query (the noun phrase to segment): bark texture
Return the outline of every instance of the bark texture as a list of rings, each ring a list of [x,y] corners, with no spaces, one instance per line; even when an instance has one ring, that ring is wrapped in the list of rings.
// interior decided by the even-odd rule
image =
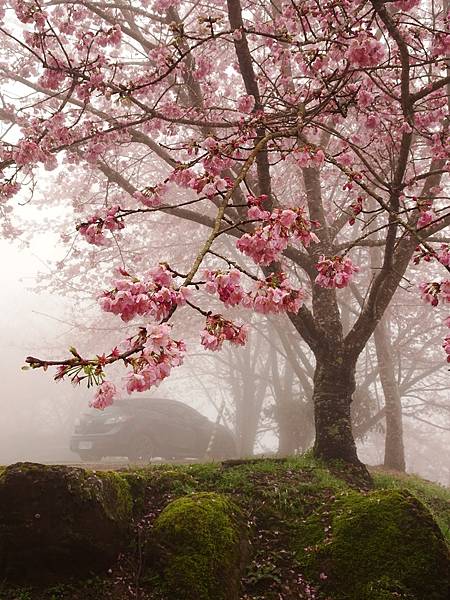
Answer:
[[[315,411],[315,418],[316,438],[314,448],[314,452],[317,457],[327,460],[337,459],[357,465],[361,464],[357,456],[356,448],[351,427],[351,414],[350,410],[353,393],[355,389],[354,367],[344,363],[340,358],[318,360],[314,377],[314,392],[313,396]]]

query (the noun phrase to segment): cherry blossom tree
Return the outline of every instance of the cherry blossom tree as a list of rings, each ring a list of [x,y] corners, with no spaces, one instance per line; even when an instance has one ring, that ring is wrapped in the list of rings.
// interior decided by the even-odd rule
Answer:
[[[450,222],[448,195],[449,150],[448,133],[450,35],[448,31],[448,1],[417,0],[344,2],[212,0],[204,4],[189,0],[118,2],[10,0],[2,3],[2,72],[6,78],[1,119],[9,123],[0,151],[1,171],[0,208],[5,228],[11,227],[10,209],[19,190],[38,188],[45,168],[66,174],[66,186],[80,185],[84,177],[93,177],[103,199],[99,208],[77,222],[78,234],[99,249],[126,235],[127,225],[152,227],[144,217],[167,215],[183,224],[178,231],[188,240],[200,238],[196,253],[168,265],[164,256],[154,256],[128,270],[121,267],[100,299],[101,307],[127,322],[137,318],[145,323],[114,349],[87,359],[71,348],[71,358],[55,361],[28,357],[32,368],[58,366],[57,376],[99,385],[93,404],[101,408],[112,402],[117,389],[105,378],[109,365],[119,362],[127,369],[127,391],[141,391],[159,383],[184,359],[185,343],[173,337],[170,323],[175,311],[194,310],[205,319],[200,341],[208,350],[218,350],[226,343],[245,345],[248,328],[228,315],[237,307],[266,314],[285,312],[314,355],[315,455],[327,459],[341,459],[360,466],[351,429],[350,409],[355,385],[355,365],[413,259],[425,269],[420,293],[431,306],[450,302],[449,247],[440,233]],[[345,329],[338,299],[348,285],[356,285],[364,302]],[[211,312],[203,290],[222,301],[223,311]],[[239,258],[224,252],[226,236],[234,240]],[[371,265],[366,252],[373,246],[381,250],[376,263]],[[439,276],[425,274],[430,264],[440,267]],[[449,337],[443,347],[449,353]]]

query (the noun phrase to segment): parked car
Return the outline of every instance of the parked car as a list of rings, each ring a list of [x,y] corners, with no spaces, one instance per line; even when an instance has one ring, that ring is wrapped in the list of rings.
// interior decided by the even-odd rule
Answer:
[[[219,459],[232,458],[236,456],[236,446],[234,438],[230,431],[224,426],[215,424],[190,406],[178,401],[159,398],[126,398],[117,402],[103,411],[90,409],[77,420],[70,444],[71,450],[80,456],[81,460],[90,461],[97,461],[106,456],[127,457],[131,462],[143,460],[148,461],[156,457],[168,460],[177,459],[202,459],[206,457],[206,453],[212,434],[215,428],[213,444],[208,455],[212,458]]]

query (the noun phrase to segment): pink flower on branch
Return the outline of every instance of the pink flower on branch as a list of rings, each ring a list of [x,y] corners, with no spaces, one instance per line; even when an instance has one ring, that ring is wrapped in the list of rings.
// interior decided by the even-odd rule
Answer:
[[[433,306],[437,306],[440,300],[445,303],[450,303],[450,280],[445,280],[441,282],[423,282],[419,284],[419,289],[421,293],[422,299]]]
[[[377,67],[383,60],[385,56],[385,49],[382,43],[370,35],[366,32],[360,32],[356,37],[352,39],[346,52],[345,55],[351,66],[357,68]]]
[[[255,99],[253,95],[244,95],[239,98],[237,103],[237,107],[240,112],[247,113],[247,114],[251,113],[255,105]]]
[[[19,191],[21,187],[19,183],[15,182],[8,182],[0,181],[0,202],[5,201],[9,199],[15,195]]]
[[[236,268],[225,272],[217,270],[216,271],[206,270],[204,273],[207,280],[205,286],[206,290],[210,293],[217,293],[221,301],[228,307],[240,305],[264,314],[287,312],[297,313],[301,306],[305,295],[302,291],[291,287],[285,273],[273,273],[263,280],[257,280],[253,290],[245,292],[240,282],[241,274]]]
[[[444,340],[443,346],[444,350],[447,355],[447,362],[450,363],[450,336],[447,336]]]
[[[319,275],[316,277],[315,282],[320,287],[333,289],[346,287],[350,282],[354,273],[359,272],[359,267],[355,266],[349,257],[343,256],[325,257],[323,254],[316,265],[316,269],[319,271]]]
[[[437,251],[436,256],[438,260],[441,264],[445,266],[450,267],[450,244],[441,244],[440,249]]]
[[[134,198],[146,206],[154,208],[155,207],[159,207],[163,202],[164,196],[167,191],[167,184],[160,184],[156,186],[149,186],[145,188],[141,191],[136,191],[133,195]]]
[[[285,273],[271,273],[264,281],[258,281],[254,290],[250,291],[245,297],[243,301],[243,306],[254,309],[257,312],[265,314],[276,313],[289,312],[297,314],[303,302],[305,295],[302,290],[292,288]]]
[[[326,157],[322,149],[316,149],[311,146],[305,146],[300,148],[293,151],[292,155],[296,162],[301,168],[318,167],[322,166]]]
[[[248,209],[248,218],[262,221],[263,225],[257,227],[252,234],[245,233],[236,243],[238,249],[258,264],[267,265],[279,258],[281,254],[287,247],[290,241],[299,242],[306,248],[313,242],[320,241],[312,229],[319,227],[319,223],[307,218],[302,207],[287,209],[275,209],[271,212],[263,210],[255,204]]]
[[[88,403],[92,407],[100,410],[104,410],[108,406],[112,405],[117,394],[117,390],[114,384],[108,381],[104,381],[97,389],[93,400]]]
[[[105,217],[102,217],[98,214],[96,214],[85,223],[80,224],[77,228],[80,234],[85,238],[88,243],[99,246],[104,246],[110,243],[104,234],[104,230],[114,231],[118,231],[124,228],[124,223],[117,215],[121,208],[117,205],[109,209]]]
[[[103,310],[120,316],[123,321],[128,322],[136,316],[149,316],[158,321],[168,318],[177,306],[181,306],[185,304],[188,294],[188,288],[178,289],[174,287],[173,277],[165,267],[161,265],[145,274],[142,280],[133,277],[127,273],[122,271],[126,278],[116,280],[114,289],[103,292],[98,301]]]
[[[45,162],[47,156],[46,154],[35,141],[26,139],[21,140],[13,151],[12,156],[16,164],[20,166],[31,164],[35,164],[39,162]]]
[[[126,361],[132,366],[133,370],[126,378],[126,389],[129,394],[135,391],[142,392],[159,385],[163,380],[169,376],[173,367],[180,366],[183,362],[186,349],[184,342],[173,340],[170,335],[171,329],[168,324],[154,324],[141,329],[136,339],[130,341],[131,350],[137,346],[142,349],[136,355]]]
[[[426,211],[421,211],[420,214],[417,224],[418,228],[422,228],[428,226],[436,217],[436,215],[433,210],[424,210]]]
[[[240,272],[236,269],[232,269],[226,272],[206,270],[204,271],[204,275],[206,278],[206,283],[205,287],[207,292],[212,294],[217,293],[221,301],[228,307],[239,305],[242,301],[244,297],[244,291],[240,283]]]
[[[213,351],[220,350],[225,340],[235,345],[245,345],[248,333],[248,327],[244,325],[240,326],[236,325],[231,321],[226,319],[221,315],[217,314],[215,315],[209,315],[206,320],[205,328],[201,333],[201,343],[205,348]]]

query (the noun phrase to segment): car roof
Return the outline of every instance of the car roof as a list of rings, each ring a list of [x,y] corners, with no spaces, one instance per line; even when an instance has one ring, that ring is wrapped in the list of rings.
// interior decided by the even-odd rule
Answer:
[[[140,410],[145,409],[161,412],[174,414],[194,416],[206,418],[198,411],[185,403],[173,399],[150,397],[141,397],[137,398],[128,397],[117,400],[115,403],[117,407],[124,406],[131,409],[135,408]]]

